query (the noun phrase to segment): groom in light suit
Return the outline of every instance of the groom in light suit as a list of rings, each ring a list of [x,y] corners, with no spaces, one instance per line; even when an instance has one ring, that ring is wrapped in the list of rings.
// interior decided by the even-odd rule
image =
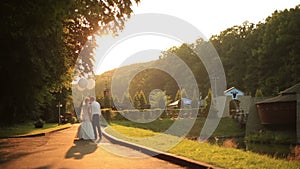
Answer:
[[[95,97],[91,97],[90,99],[91,103],[91,108],[92,122],[93,129],[94,131],[95,139],[96,141],[99,135],[99,142],[102,138],[102,135],[100,125],[100,121],[101,109],[100,105],[95,99]]]

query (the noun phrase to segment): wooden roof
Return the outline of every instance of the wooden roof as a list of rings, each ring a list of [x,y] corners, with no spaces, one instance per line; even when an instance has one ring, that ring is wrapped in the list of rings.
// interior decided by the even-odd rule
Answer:
[[[286,95],[281,95],[267,99],[264,100],[256,103],[257,104],[271,103],[280,102],[287,102],[296,101],[297,99],[297,98],[296,94],[284,94]]]
[[[300,83],[299,83],[295,85],[282,91],[278,96],[267,99],[264,100],[256,103],[257,104],[269,103],[282,102],[286,102],[297,101],[297,95],[295,94],[300,93]]]
[[[280,94],[293,94],[300,93],[300,83],[297,84],[289,88],[285,89],[285,90],[280,92]]]

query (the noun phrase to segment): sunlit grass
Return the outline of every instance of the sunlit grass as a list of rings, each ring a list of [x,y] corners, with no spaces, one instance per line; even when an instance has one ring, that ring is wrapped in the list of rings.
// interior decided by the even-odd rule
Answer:
[[[6,127],[1,127],[0,134],[0,138],[14,137],[21,136],[29,135],[34,134],[44,133],[70,126],[72,125],[68,123],[68,124],[59,125],[56,123],[45,123],[43,128],[35,128],[35,127],[32,122],[27,122],[29,123],[17,124],[12,126]]]
[[[160,150],[165,150],[169,153],[175,154],[199,161],[204,162],[218,166],[228,168],[265,168],[300,169],[300,162],[283,160],[284,159],[276,159],[265,155],[261,155],[232,148],[221,147],[217,145],[212,145],[206,142],[201,143],[197,141],[193,141],[186,139],[182,139],[174,136],[166,135],[160,139],[151,139],[151,137],[156,136],[161,134],[149,130],[123,126],[117,125],[116,124],[109,127],[107,131],[108,133],[113,135],[118,138],[141,145]],[[171,148],[170,145],[175,144],[178,140],[182,140],[175,147]],[[144,137],[145,139],[140,139]]]
[[[162,151],[168,150],[169,149],[175,145],[180,141],[181,141],[181,138],[170,135],[155,132],[148,130],[130,127],[126,127],[118,125],[112,125],[106,129],[106,132],[120,139],[134,143],[156,149]]]
[[[206,162],[210,164],[227,168],[268,168],[280,168],[285,169],[289,168],[290,169],[295,168],[295,169],[300,167],[300,162],[294,162],[281,159],[276,159],[265,155],[261,155],[250,152],[245,152],[245,151],[233,148],[227,148],[209,144],[210,143],[201,143],[185,139],[181,142],[175,147],[168,152],[183,156],[199,161]]]
[[[152,122],[148,123],[137,123],[130,121],[113,121],[112,125],[113,124],[116,124],[129,127],[133,127],[138,128],[150,130],[154,132],[163,132],[167,130],[175,121],[176,120],[170,119],[163,119],[159,120],[156,120]],[[218,126],[214,132],[212,134],[213,138],[215,136],[237,136],[244,135],[245,131],[239,127],[239,125],[237,122],[230,118],[222,118]],[[199,137],[202,128],[203,128],[206,118],[202,117],[196,119],[194,124],[189,132],[188,132],[186,137],[191,138],[195,138]],[[182,121],[183,128],[186,126],[184,121]]]
[[[156,135],[157,135],[159,134],[149,130],[148,132],[144,132],[144,130],[142,129],[130,127],[127,127],[127,130],[124,130],[124,127],[120,125],[116,125],[112,124],[111,126],[113,126],[112,128],[108,128],[108,131],[112,131],[110,130],[113,129],[117,131],[122,131],[122,133],[123,135],[132,137],[137,138],[135,137],[139,138],[152,137]]]

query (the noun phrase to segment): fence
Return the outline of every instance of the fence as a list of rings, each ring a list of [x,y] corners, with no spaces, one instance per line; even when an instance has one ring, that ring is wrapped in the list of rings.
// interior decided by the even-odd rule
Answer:
[[[182,118],[190,118],[205,117],[208,115],[201,109],[166,109],[168,110],[162,109],[154,109],[134,110],[122,110],[122,111],[107,109],[102,109],[102,115],[104,118],[108,123],[113,120],[128,120],[128,119],[136,121],[152,121],[156,119],[160,119],[169,118],[173,119]]]

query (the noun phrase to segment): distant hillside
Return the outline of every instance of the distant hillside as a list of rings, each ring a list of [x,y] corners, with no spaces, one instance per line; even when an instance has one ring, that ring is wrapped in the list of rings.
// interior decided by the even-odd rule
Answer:
[[[173,101],[179,88],[186,90],[189,97],[192,97],[194,89],[198,85],[200,91],[205,94],[207,93],[209,84],[207,80],[208,78],[207,73],[204,68],[202,63],[199,58],[195,55],[187,45],[188,44],[184,44],[180,47],[176,48],[170,48],[173,50],[168,54],[164,54],[157,60],[149,62],[144,63],[140,63],[122,67],[109,71],[97,76],[96,85],[96,92],[98,96],[103,95],[102,93],[106,85],[112,89],[113,95],[121,99],[128,86],[129,88],[129,92],[132,97],[134,96],[136,92],[143,91],[145,94],[146,98],[148,98],[150,92],[155,89],[159,89],[166,92],[166,94],[170,96]],[[186,50],[187,52],[180,53],[178,52],[182,50]],[[192,83],[195,77],[195,83]],[[174,55],[170,55],[171,52]]]
[[[125,87],[128,86],[131,97],[138,91],[142,90],[148,99],[149,92],[154,89],[159,89],[166,92],[173,100],[178,89],[186,89],[188,97],[192,97],[194,91],[197,87],[204,97],[208,90],[211,86],[208,76],[208,72],[212,75],[218,74],[222,71],[220,67],[212,67],[219,60],[211,57],[213,52],[217,52],[222,62],[224,68],[228,87],[236,87],[242,90],[246,94],[254,96],[256,91],[260,91],[261,95],[266,96],[276,95],[282,90],[300,82],[300,52],[299,48],[300,44],[300,4],[292,9],[281,11],[276,11],[263,22],[256,24],[245,22],[241,25],[229,28],[210,38],[209,42],[199,39],[191,44],[183,44],[179,47],[173,47],[163,52],[159,60],[126,66],[110,71],[98,76],[96,89],[97,95],[101,96],[105,85],[113,89],[113,93],[121,99]],[[192,81],[196,78],[196,84]],[[201,60],[197,57],[201,55]],[[205,66],[201,62],[205,61]],[[110,83],[113,78],[113,84]],[[218,93],[224,91],[217,91]],[[192,72],[191,74],[187,70]]]

